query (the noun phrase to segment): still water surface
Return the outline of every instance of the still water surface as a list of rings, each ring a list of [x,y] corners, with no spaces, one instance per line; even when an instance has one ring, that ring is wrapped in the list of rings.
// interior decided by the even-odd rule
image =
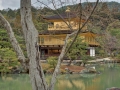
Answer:
[[[106,88],[115,87],[120,87],[120,66],[118,65],[117,65],[113,68],[108,68],[108,67],[103,65],[101,68],[96,68],[102,73],[100,74],[91,74],[87,75],[89,74],[82,75],[78,74],[70,75],[69,74],[65,75],[60,75],[57,80],[56,87],[55,85],[55,90],[106,90]],[[1,76],[0,79],[0,90],[32,90],[30,80],[28,75],[26,74],[13,74],[15,75],[11,75]],[[47,81],[49,81],[50,77],[51,76],[45,76],[47,77]]]

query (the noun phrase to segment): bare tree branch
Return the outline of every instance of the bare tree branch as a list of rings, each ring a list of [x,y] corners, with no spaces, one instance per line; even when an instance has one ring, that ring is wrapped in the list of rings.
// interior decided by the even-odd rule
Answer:
[[[76,34],[73,39],[73,40],[68,48],[65,53],[65,56],[75,41],[77,37],[82,29],[88,22],[91,16],[95,10],[98,4],[99,0],[97,0],[95,5],[93,9],[94,10],[92,10],[90,15],[84,23],[79,29],[80,30],[75,31],[71,34],[68,36],[71,36],[75,34]]]
[[[72,34],[68,35],[67,36],[65,40],[65,43],[62,49],[62,51],[59,57],[58,58],[58,62],[52,77],[50,86],[50,90],[53,90],[54,88],[55,83],[56,81],[57,75],[59,72],[60,66],[64,56],[65,56],[75,41],[78,35],[82,29],[86,24],[89,20],[95,9],[96,8],[99,1],[100,0],[97,0],[97,1],[90,15],[85,22],[81,27],[80,29],[79,27],[79,30],[73,32]],[[67,42],[69,37],[72,35],[74,35],[75,34],[74,38],[67,50],[65,50],[67,46]],[[65,51],[66,51],[66,52],[65,53]]]

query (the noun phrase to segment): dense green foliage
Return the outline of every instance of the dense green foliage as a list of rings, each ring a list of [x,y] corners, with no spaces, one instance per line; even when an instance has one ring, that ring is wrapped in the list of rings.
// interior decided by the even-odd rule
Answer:
[[[11,44],[8,38],[7,33],[4,29],[0,29],[0,72],[2,73],[6,73],[10,72],[8,73],[12,72],[13,67],[14,68],[18,68],[20,66],[20,62],[19,64],[16,54],[12,48]]]
[[[83,43],[83,39],[80,37],[78,37],[72,46],[67,54],[68,58],[71,60],[79,59],[86,55],[87,51],[87,46],[88,46],[84,41]],[[69,41],[68,46],[69,46],[72,40],[72,37]]]
[[[7,72],[11,73],[13,68],[17,68],[21,65],[20,64],[18,61],[18,58],[17,60],[16,54],[12,49],[8,48],[0,48],[0,54],[1,58],[0,63],[0,72],[3,73],[9,73]]]
[[[9,43],[9,39],[8,39],[6,31],[2,29],[0,29],[0,47],[3,48],[7,48],[7,47],[11,48],[11,44]]]
[[[55,69],[55,68],[57,64],[57,57],[49,57],[47,60],[48,64],[50,64],[50,67]]]

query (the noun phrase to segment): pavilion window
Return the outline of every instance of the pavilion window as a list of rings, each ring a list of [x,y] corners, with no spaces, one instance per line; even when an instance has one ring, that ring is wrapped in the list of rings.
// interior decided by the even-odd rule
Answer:
[[[53,28],[54,26],[54,22],[50,22],[49,24],[49,28]]]
[[[44,44],[44,39],[45,38],[41,37],[41,44]]]
[[[56,28],[59,28],[59,24],[56,24]]]

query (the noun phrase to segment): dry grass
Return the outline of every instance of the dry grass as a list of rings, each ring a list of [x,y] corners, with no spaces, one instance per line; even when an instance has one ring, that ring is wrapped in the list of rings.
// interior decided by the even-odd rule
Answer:
[[[46,63],[43,63],[41,64],[43,69],[46,70],[50,68],[50,65]]]

